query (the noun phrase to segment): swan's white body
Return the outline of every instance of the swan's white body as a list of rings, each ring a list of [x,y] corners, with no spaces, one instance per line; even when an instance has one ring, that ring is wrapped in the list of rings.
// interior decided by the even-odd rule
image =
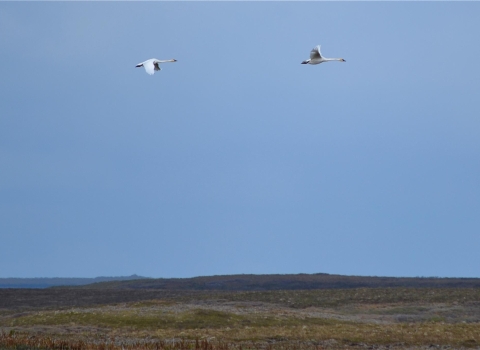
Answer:
[[[146,72],[150,75],[152,75],[157,71],[161,70],[159,63],[172,62],[176,62],[177,60],[176,59],[164,60],[159,60],[154,58],[145,61],[136,65],[136,67],[144,67]]]
[[[320,49],[320,45],[318,45],[312,49],[310,53],[310,59],[303,61],[302,64],[309,64],[314,65],[330,61],[334,61],[347,62],[342,58],[327,58],[322,56]]]

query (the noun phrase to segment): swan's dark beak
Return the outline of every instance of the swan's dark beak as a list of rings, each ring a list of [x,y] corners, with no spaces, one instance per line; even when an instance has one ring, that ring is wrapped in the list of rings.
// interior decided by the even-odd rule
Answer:
[[[346,62],[346,60],[344,59],[340,60],[343,62]]]

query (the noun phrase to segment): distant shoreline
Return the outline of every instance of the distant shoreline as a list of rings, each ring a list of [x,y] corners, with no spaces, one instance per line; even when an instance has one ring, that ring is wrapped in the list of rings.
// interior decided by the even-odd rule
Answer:
[[[53,287],[68,286],[78,286],[87,285],[95,283],[115,281],[124,281],[140,279],[149,279],[146,277],[135,275],[130,276],[106,277],[84,278],[68,278],[58,277],[50,278],[46,277],[34,278],[0,278],[0,288],[6,288],[11,289],[15,288],[22,289],[41,289]]]

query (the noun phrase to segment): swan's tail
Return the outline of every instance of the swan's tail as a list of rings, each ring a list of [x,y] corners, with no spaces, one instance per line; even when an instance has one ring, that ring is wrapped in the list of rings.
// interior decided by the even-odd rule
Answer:
[[[300,63],[302,64],[307,64],[311,61],[310,60],[306,60],[302,62]]]
[[[139,64],[137,64],[136,67],[142,67],[143,65],[143,63]]]

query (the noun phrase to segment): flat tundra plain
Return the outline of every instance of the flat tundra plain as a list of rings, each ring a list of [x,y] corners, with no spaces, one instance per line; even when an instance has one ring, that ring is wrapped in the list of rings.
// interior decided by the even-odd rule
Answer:
[[[70,288],[50,288],[46,289],[0,289],[0,348],[47,348],[110,349],[145,348],[222,350],[227,349],[310,349],[369,348],[373,349],[480,348],[480,288],[370,288],[258,291],[184,291]]]

